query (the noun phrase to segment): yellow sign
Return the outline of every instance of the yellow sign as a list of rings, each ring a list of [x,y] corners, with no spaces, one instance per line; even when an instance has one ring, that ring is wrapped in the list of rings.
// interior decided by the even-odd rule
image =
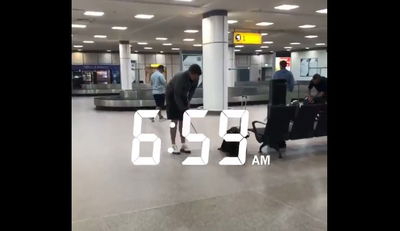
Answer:
[[[238,32],[234,32],[234,36],[233,38],[234,44],[261,44],[262,42],[262,37],[260,33],[248,33]]]
[[[159,64],[150,64],[151,67],[156,68],[161,65]]]

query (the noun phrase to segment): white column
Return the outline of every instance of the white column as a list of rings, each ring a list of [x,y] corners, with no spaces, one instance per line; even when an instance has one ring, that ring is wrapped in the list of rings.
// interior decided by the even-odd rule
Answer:
[[[228,47],[228,61],[229,59],[228,67],[228,76],[227,87],[234,87],[234,85],[236,78],[237,74],[235,58],[235,50],[234,46],[230,46],[232,47]],[[229,70],[230,67],[231,70]]]
[[[227,10],[214,10],[203,14],[202,25],[202,40],[203,44],[202,48],[203,52],[203,108],[211,111],[220,111],[228,108],[228,91],[227,87],[228,69],[228,37]]]
[[[130,46],[129,41],[120,41],[119,47],[120,65],[121,86],[122,90],[131,90],[132,88],[132,78],[131,67]]]

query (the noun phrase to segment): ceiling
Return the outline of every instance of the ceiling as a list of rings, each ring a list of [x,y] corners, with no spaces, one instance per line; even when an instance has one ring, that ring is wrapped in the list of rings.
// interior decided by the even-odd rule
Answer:
[[[175,0],[72,0],[72,23],[88,25],[84,29],[72,28],[72,45],[83,45],[82,51],[104,51],[109,50],[118,51],[119,40],[129,40],[132,45],[132,51],[136,50],[140,52],[146,51],[155,52],[163,51],[169,53],[172,47],[177,47],[183,50],[201,51],[201,47],[193,47],[193,44],[201,44],[202,32],[201,34],[202,14],[208,11],[218,9],[224,9],[228,11],[228,19],[240,21],[234,24],[229,24],[229,31],[247,31],[268,33],[262,40],[267,41],[273,41],[273,44],[262,44],[270,47],[262,49],[262,53],[273,51],[282,51],[288,46],[295,50],[307,47],[311,49],[320,48],[316,43],[327,43],[327,14],[319,14],[314,11],[327,8],[327,0],[194,0],[190,2],[182,2]],[[260,45],[245,45],[239,53],[255,53],[255,50],[260,49]],[[275,7],[284,4],[299,5],[297,9],[286,11],[276,10]],[[83,14],[85,10],[105,12],[102,17],[87,16]],[[137,19],[133,17],[137,14],[153,14],[153,18],[149,20]],[[264,27],[255,24],[263,21],[275,23],[273,25]],[[110,29],[114,26],[127,26],[127,30],[122,31]],[[316,25],[316,28],[304,29],[297,27],[306,24]],[[198,29],[198,33],[192,34],[184,33],[184,29]],[[168,41],[157,41],[155,37],[167,37]],[[184,42],[183,38],[195,38],[194,42]],[[94,38],[93,35],[107,35],[107,38]],[[317,35],[317,38],[305,38],[306,35]],[[147,42],[149,45],[138,45],[137,42]],[[95,41],[91,44],[82,43],[86,40]],[[173,46],[163,46],[162,43],[172,43]],[[293,42],[299,42],[301,45],[289,45]],[[144,47],[152,47],[152,50],[144,50]],[[79,50],[73,46],[72,50]]]

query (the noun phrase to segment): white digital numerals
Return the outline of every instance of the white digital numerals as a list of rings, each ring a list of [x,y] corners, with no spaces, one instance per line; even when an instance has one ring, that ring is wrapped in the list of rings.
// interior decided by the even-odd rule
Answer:
[[[187,157],[182,163],[182,165],[207,165],[209,159],[210,143],[210,139],[203,134],[194,134],[190,133],[191,122],[191,118],[203,118],[207,115],[207,110],[186,110],[183,116],[183,120],[182,135],[190,142],[202,142],[201,155],[200,157]]]
[[[222,159],[219,163],[219,165],[241,165],[245,164],[246,160],[247,139],[245,138],[248,133],[248,128],[249,114],[247,110],[223,110],[220,115],[219,134],[225,141],[230,142],[239,142],[239,150],[238,157],[226,157]],[[227,134],[228,124],[228,118],[240,118],[241,122],[240,127],[240,133],[236,134]]]
[[[224,157],[219,163],[219,165],[241,165],[245,164],[246,160],[247,139],[245,138],[248,133],[248,128],[249,114],[247,110],[223,110],[220,115],[219,130],[219,136],[228,142],[239,142],[239,150],[238,157]],[[157,165],[160,163],[161,141],[159,137],[152,133],[141,133],[141,130],[143,118],[155,118],[159,110],[138,110],[134,115],[134,122],[132,147],[131,160],[134,165]],[[190,133],[191,122],[191,118],[204,118],[209,110],[186,110],[183,117],[182,135],[190,142],[202,142],[201,157],[187,157],[182,163],[182,165],[207,165],[209,160],[210,144],[210,139],[203,134],[196,134]],[[240,118],[240,133],[234,134],[228,134],[227,131],[229,118]],[[152,157],[140,157],[140,142],[152,142],[153,146]]]
[[[160,161],[161,145],[161,141],[159,137],[152,133],[144,134],[146,133],[141,133],[141,129],[142,123],[143,118],[155,118],[159,110],[139,110],[135,113],[134,118],[133,138],[132,145],[131,160],[134,165],[158,165]],[[152,157],[140,157],[140,142],[153,142],[153,150]]]

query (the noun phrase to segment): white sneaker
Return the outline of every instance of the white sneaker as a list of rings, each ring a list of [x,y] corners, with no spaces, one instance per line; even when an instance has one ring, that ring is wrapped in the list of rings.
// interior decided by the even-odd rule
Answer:
[[[191,153],[191,152],[187,145],[186,144],[182,144],[182,146],[180,150],[180,152],[187,153]]]
[[[261,148],[261,150],[262,154],[267,155],[269,150],[269,149],[268,145],[265,145],[265,146]]]
[[[180,154],[180,152],[177,145],[175,144],[172,145],[173,150],[172,154]]]

